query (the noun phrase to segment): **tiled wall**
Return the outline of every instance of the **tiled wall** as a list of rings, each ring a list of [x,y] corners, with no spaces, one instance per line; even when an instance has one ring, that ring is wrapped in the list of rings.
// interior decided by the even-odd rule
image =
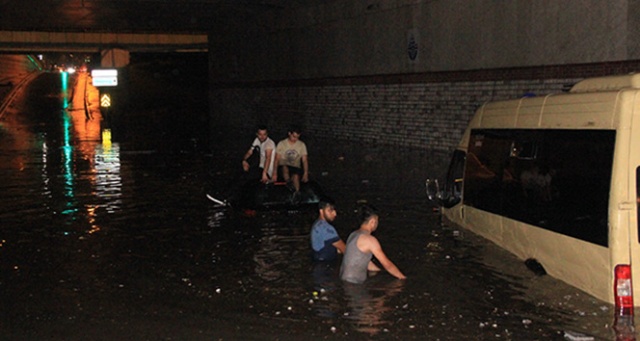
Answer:
[[[288,126],[292,123],[302,126],[305,137],[320,140],[345,141],[367,144],[417,148],[432,151],[450,151],[457,145],[466,126],[477,108],[487,101],[518,98],[528,93],[540,95],[564,91],[583,78],[607,74],[626,73],[638,66],[636,62],[610,64],[584,65],[540,69],[500,70],[473,72],[459,72],[434,75],[412,75],[361,79],[337,80],[284,84],[254,84],[250,86],[222,86],[213,88],[214,128],[241,132],[253,131],[256,125],[262,123],[269,125],[273,135],[284,137]]]

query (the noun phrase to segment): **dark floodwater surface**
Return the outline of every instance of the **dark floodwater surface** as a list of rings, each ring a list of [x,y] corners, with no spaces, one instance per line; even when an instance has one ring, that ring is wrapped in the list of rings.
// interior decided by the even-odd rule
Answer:
[[[550,277],[537,277],[510,254],[467,232],[440,225],[439,215],[426,201],[422,185],[427,174],[440,171],[449,157],[410,151],[321,143],[317,137],[303,135],[309,146],[312,175],[338,203],[338,217],[335,224],[344,239],[355,226],[353,211],[360,200],[374,204],[381,212],[380,228],[376,233],[386,253],[409,278],[403,282],[382,272],[360,286],[348,286],[337,280],[337,266],[317,266],[310,261],[308,234],[316,210],[258,212],[254,214],[215,207],[204,197],[207,189],[225,184],[233,175],[232,169],[251,142],[253,132],[211,144],[196,133],[203,122],[197,117],[186,118],[173,110],[153,111],[154,129],[113,124],[111,144],[87,127],[99,120],[98,113],[89,121],[75,104],[81,89],[72,98],[47,75],[40,78],[25,93],[26,101],[4,115],[0,123],[0,264],[1,340],[307,340],[311,339],[530,340],[568,339],[584,334],[598,340],[613,339],[611,307]],[[137,110],[121,113],[131,117],[153,117]]]

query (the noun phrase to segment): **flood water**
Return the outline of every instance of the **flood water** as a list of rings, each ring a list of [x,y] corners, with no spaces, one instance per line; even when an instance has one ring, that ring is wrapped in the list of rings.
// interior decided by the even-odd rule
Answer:
[[[356,226],[353,212],[359,202],[369,202],[380,210],[380,225],[376,234],[386,253],[409,278],[402,282],[383,272],[359,286],[344,285],[337,277],[338,265],[319,266],[311,262],[308,232],[316,216],[315,209],[247,212],[217,207],[205,198],[206,191],[228,183],[253,137],[253,132],[211,142],[202,134],[200,117],[185,121],[173,108],[153,108],[152,112],[133,106],[111,126],[112,141],[102,135],[105,124],[97,109],[97,95],[79,88],[73,97],[46,74],[26,89],[22,100],[0,119],[0,265],[1,339],[12,340],[313,340],[318,339],[383,340],[578,340],[614,340],[612,307],[548,276],[536,276],[521,261],[479,237],[440,223],[439,214],[426,200],[423,188],[425,176],[442,171],[449,155],[433,155],[419,151],[327,143],[318,137],[302,135],[309,148],[312,175],[337,202],[338,214],[335,225],[344,240]],[[81,93],[88,93],[90,118],[80,106]],[[275,141],[285,136],[281,133],[272,137]]]

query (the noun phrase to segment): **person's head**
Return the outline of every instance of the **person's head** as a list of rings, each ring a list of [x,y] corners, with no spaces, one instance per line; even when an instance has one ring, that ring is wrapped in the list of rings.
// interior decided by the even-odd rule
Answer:
[[[299,140],[301,133],[301,129],[297,126],[293,126],[289,129],[288,133],[288,137],[289,141],[293,143]]]
[[[377,229],[379,217],[377,211],[374,206],[367,204],[363,204],[358,210],[358,214],[360,221],[360,225],[369,227],[373,231]]]
[[[268,137],[268,131],[266,126],[264,125],[263,125],[258,126],[258,127],[256,135],[260,142],[265,142]]]
[[[331,222],[335,219],[337,215],[337,211],[336,211],[334,202],[328,199],[325,199],[320,201],[318,206],[319,208],[319,218],[325,220],[329,222]]]

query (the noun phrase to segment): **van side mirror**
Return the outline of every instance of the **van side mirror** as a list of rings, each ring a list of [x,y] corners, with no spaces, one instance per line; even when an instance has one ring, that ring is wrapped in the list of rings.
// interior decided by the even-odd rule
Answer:
[[[438,205],[446,208],[450,208],[456,205],[461,202],[460,192],[454,189],[446,189],[448,188],[441,189],[438,179],[432,179],[428,178],[425,182],[426,192],[428,199],[432,202]]]
[[[432,179],[428,178],[425,182],[426,192],[427,196],[430,201],[435,202],[439,204],[442,197],[442,194],[440,190],[438,180],[436,179]]]
[[[462,202],[462,194],[466,157],[466,153],[461,150],[454,150],[451,161],[443,183],[439,183],[437,179],[428,178],[425,182],[426,191],[429,200],[433,202],[437,205],[446,208],[451,208]]]

